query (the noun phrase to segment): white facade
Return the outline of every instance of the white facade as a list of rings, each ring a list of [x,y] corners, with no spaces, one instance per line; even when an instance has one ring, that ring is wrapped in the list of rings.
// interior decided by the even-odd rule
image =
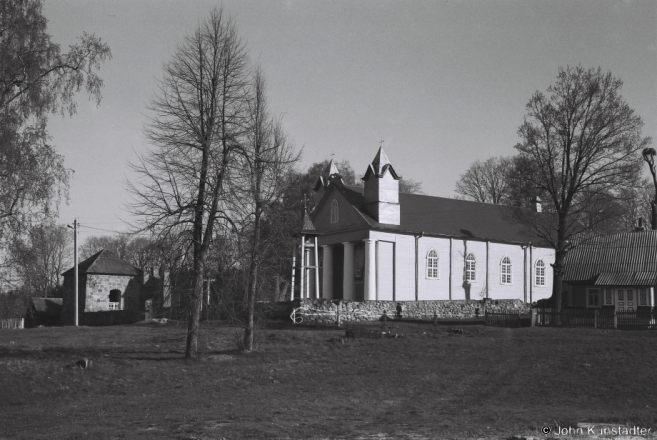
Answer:
[[[396,301],[510,299],[518,299],[531,303],[552,295],[554,249],[534,246],[529,240],[514,242],[452,235],[440,231],[424,232],[407,230],[399,215],[387,216],[387,204],[393,205],[399,200],[388,192],[398,178],[381,149],[366,175],[362,199],[365,203],[359,206],[356,191],[344,188],[336,176],[323,190],[322,198],[311,218],[318,238],[321,262],[319,266],[320,290],[309,292],[302,297],[334,299]],[[400,199],[398,206],[404,220],[404,201]],[[313,282],[304,284],[312,290]],[[335,209],[339,210],[337,222]],[[387,191],[378,191],[384,186]],[[440,216],[440,212],[430,214]]]

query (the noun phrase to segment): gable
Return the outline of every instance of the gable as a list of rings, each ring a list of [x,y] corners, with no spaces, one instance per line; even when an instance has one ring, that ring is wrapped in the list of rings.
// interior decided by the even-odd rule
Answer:
[[[330,186],[328,191],[324,196],[312,215],[312,221],[316,229],[320,231],[335,231],[349,229],[357,227],[369,226],[368,222],[363,216],[343,194],[333,186]],[[331,222],[331,212],[333,204],[337,202],[338,216],[338,221],[334,223]]]

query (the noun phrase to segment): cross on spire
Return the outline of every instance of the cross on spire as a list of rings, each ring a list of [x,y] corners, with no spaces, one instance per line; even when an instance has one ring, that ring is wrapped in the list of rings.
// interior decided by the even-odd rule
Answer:
[[[384,142],[385,142],[381,137],[380,146],[381,147],[382,147]]]

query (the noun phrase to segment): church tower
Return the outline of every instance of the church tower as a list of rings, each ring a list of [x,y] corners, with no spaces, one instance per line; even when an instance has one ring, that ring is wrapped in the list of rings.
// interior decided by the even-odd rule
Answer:
[[[318,179],[313,189],[314,190],[313,201],[316,206],[322,198],[326,192],[329,185],[334,184],[340,188],[342,184],[342,179],[336,166],[332,159],[331,160],[327,168],[328,169],[323,170]]]
[[[400,178],[395,171],[382,147],[380,147],[375,158],[368,167],[363,178],[364,182],[364,203],[366,211],[375,219],[380,223],[395,225],[400,225],[399,182]]]

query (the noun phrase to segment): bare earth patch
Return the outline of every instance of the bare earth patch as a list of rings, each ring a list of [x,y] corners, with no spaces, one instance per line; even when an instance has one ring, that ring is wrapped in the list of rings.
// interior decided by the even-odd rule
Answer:
[[[235,327],[206,326],[202,333],[203,360],[184,362],[184,327],[174,323],[107,327],[48,328],[0,331],[0,438],[174,438],[178,439],[297,438],[423,439],[428,438],[508,438],[526,436],[557,438],[554,430],[594,423],[603,426],[636,426],[656,432],[657,332],[535,328],[507,329],[473,325],[463,326],[463,334],[449,333],[446,326],[395,322],[393,332],[404,336],[397,338],[345,337],[345,330],[332,327],[297,327],[278,325],[263,332],[258,352],[246,355],[233,351]],[[64,368],[85,357],[93,362],[89,369]],[[360,326],[360,335],[382,331],[380,323]],[[545,425],[553,431],[548,437],[540,431]]]

